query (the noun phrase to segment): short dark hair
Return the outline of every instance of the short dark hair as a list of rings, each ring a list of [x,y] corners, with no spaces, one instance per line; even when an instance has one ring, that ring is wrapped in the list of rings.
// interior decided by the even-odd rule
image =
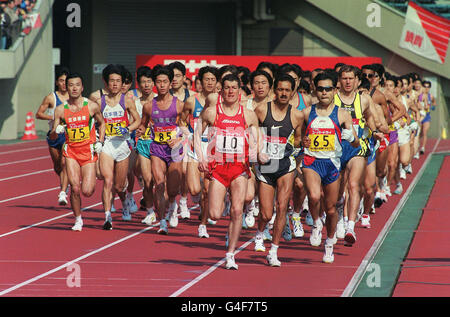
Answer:
[[[123,83],[124,79],[124,75],[122,65],[112,64],[108,64],[104,69],[102,73],[103,80],[107,83],[109,80],[109,76],[112,74],[117,74],[121,76],[122,80]]]
[[[172,69],[173,68],[167,67],[169,66],[156,65],[153,70],[152,74],[152,78],[155,83],[157,78],[160,75],[166,75],[171,83],[174,77],[174,73]]]
[[[336,69],[345,65],[345,63],[342,63],[340,62],[335,64],[334,69],[336,72]]]
[[[261,75],[266,77],[268,81],[270,89],[271,88],[272,88],[273,83],[273,79],[270,75],[270,74],[265,71],[261,69],[258,69],[256,70],[250,74],[250,82],[253,87],[253,83],[256,76],[260,76]]]
[[[338,73],[338,77],[341,78],[343,73],[346,72],[353,72],[356,78],[358,73],[357,71],[355,67],[356,66],[350,65],[343,65],[340,69]]]
[[[66,67],[60,67],[60,68],[56,70],[55,75],[55,79],[58,80],[61,76],[65,75],[68,76],[70,72],[68,68]]]
[[[429,84],[429,85],[431,89],[432,83],[430,81],[426,80],[425,79],[422,83],[424,87],[426,85],[424,84]]]
[[[319,73],[314,79],[314,84],[317,89],[318,83],[319,81],[326,80],[331,80],[332,82],[333,87],[336,87],[337,85],[337,78],[333,73],[327,72],[321,72],[323,73]]]
[[[362,66],[361,65],[361,70],[363,70],[367,69],[372,71],[376,71],[375,70],[371,64],[367,64]]]
[[[221,79],[221,85],[223,88],[225,81],[232,81],[230,82],[236,81],[238,83],[238,87],[240,83],[240,80],[237,74],[231,73],[233,74],[228,74]]]
[[[300,80],[302,81],[300,81],[298,89],[303,89],[309,93],[311,89],[310,86],[310,85],[306,80],[302,79]]]
[[[178,61],[176,61],[171,63],[167,66],[173,71],[175,69],[176,69],[182,72],[183,75],[186,75],[186,69],[185,65]]]
[[[142,66],[138,68],[137,71],[136,79],[138,83],[139,83],[142,77],[152,78],[152,71],[150,67],[146,66]]]
[[[291,85],[291,89],[294,90],[295,88],[295,80],[289,75],[285,73],[280,73],[275,79],[273,88],[276,90],[279,82],[283,82],[288,81]]]
[[[258,69],[256,70],[266,68],[270,69],[274,77],[275,77],[278,69],[278,66],[274,64],[269,62],[264,61],[259,63],[256,69]]]
[[[218,69],[219,74],[219,78],[221,78],[225,72],[230,72],[235,75],[238,76],[238,68],[234,65],[225,65]],[[240,79],[239,82],[240,84]]]
[[[71,79],[76,78],[80,78],[83,85],[83,78],[80,73],[72,72],[74,73],[69,73],[67,76],[65,82],[67,87],[68,85],[68,81]]]
[[[122,69],[123,75],[123,82],[126,83],[132,83],[133,81],[133,77],[131,73],[127,68],[122,65],[120,65]]]
[[[200,68],[197,76],[196,79],[200,79],[198,80],[202,81],[203,77],[206,73],[210,73],[214,75],[217,81],[218,79],[219,81],[218,74],[218,70],[216,67],[210,66],[205,66],[201,68]]]
[[[237,67],[238,71],[238,74],[242,72],[244,74],[241,77],[241,84],[244,86],[248,84],[249,83],[250,69],[244,66],[239,66]]]

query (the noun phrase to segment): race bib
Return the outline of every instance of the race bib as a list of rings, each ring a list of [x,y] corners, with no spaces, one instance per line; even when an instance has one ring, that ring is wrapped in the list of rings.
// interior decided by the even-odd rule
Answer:
[[[171,140],[176,138],[176,126],[169,126],[165,127],[154,127],[154,141],[162,144],[166,144]]]
[[[151,129],[150,127],[146,127],[148,128],[146,129],[144,134],[142,135],[141,135],[140,139],[143,140],[150,140],[151,138]]]
[[[244,152],[244,138],[242,135],[230,134],[223,134],[223,132],[218,132],[216,142],[216,151],[221,153],[228,154],[243,154]]]
[[[314,151],[334,151],[335,149],[335,130],[333,129],[312,129],[312,133],[310,133],[308,137],[309,137],[311,141],[311,146],[310,144],[309,150]]]
[[[68,128],[67,131],[69,142],[71,142],[75,143],[84,141],[89,139],[90,137],[90,131],[88,126],[84,126],[86,127],[74,128]]]
[[[262,152],[267,155],[271,159],[277,159],[279,160],[284,158],[287,143],[287,139],[282,137],[266,136],[265,134],[264,137],[263,150]]]
[[[115,128],[116,127],[121,127],[126,128],[127,126],[126,122],[125,121],[121,121],[119,122],[107,122],[106,125],[106,129],[105,134],[108,136],[118,136],[118,134]]]

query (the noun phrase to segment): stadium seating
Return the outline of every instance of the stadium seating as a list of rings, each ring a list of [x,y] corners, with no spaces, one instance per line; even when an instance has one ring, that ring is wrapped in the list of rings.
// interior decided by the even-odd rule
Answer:
[[[442,1],[430,0],[415,0],[414,2],[426,9],[436,14],[448,19],[450,18],[450,4],[446,3]],[[406,13],[408,5],[409,0],[383,0],[383,2],[400,11]]]

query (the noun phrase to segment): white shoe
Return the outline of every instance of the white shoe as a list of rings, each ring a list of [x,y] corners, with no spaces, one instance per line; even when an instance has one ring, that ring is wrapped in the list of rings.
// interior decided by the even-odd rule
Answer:
[[[350,229],[347,229],[344,240],[345,240],[345,245],[348,246],[352,246],[356,241],[356,236],[354,230]]]
[[[420,156],[419,152],[415,152],[417,153],[414,155],[414,158],[418,160],[420,157]]]
[[[157,232],[158,234],[162,234],[167,235],[168,233],[168,228],[166,219],[162,219],[160,222],[160,227]]]
[[[180,215],[181,219],[189,219],[190,217],[190,212],[186,204],[184,204],[180,203],[179,206],[180,211]]]
[[[404,169],[404,167],[403,169],[400,165],[399,170],[399,174],[401,179],[406,179],[406,173]]]
[[[150,226],[151,225],[155,222],[156,222],[156,216],[154,212],[153,212],[149,214],[147,214],[147,215],[142,221],[142,223],[144,223]]]
[[[398,195],[402,194],[403,190],[402,184],[400,183],[398,183],[396,188],[394,192],[394,194]]]
[[[81,232],[82,231],[83,221],[81,219],[78,221],[76,221],[74,225],[71,229],[74,231],[79,231]]]
[[[268,265],[274,267],[279,267],[281,266],[281,262],[278,260],[277,255],[276,253],[273,253],[269,251],[269,252],[266,258],[268,262]]]
[[[370,212],[370,214],[375,214],[376,212],[376,210],[374,204],[372,204]]]
[[[411,174],[413,173],[412,167],[410,163],[405,169],[406,173]]]
[[[252,228],[255,224],[255,219],[254,215],[252,211],[248,211],[246,214],[245,218],[245,222],[248,228]]]
[[[286,214],[286,223],[284,229],[282,233],[282,235],[285,241],[289,241],[292,240],[292,231],[290,227],[290,223],[289,216],[290,215]]]
[[[292,217],[293,231],[294,237],[299,238],[304,236],[304,230],[301,221],[301,217]]]
[[[254,250],[257,252],[265,252],[266,250],[265,246],[264,245],[264,239],[262,238],[255,238],[255,245]]]
[[[168,211],[169,217],[169,223],[170,227],[174,228],[178,226],[178,214],[177,212],[178,206],[176,202],[175,202],[169,206],[169,213]]]
[[[369,229],[371,227],[370,222],[370,216],[368,215],[363,215],[361,219],[361,223],[362,227]]]
[[[230,253],[227,253],[226,256],[226,269],[232,269],[236,270],[238,269],[238,265],[235,263],[234,254]]]
[[[425,148],[423,147],[421,147],[420,152],[420,154],[424,154],[425,152]]]
[[[273,227],[274,222],[276,217],[276,213],[274,212],[272,217],[268,224],[269,225],[269,229],[272,229]]]
[[[198,230],[198,236],[201,238],[209,238],[209,233],[208,235],[206,225],[201,225],[203,224],[199,225]]]
[[[257,217],[259,214],[259,208],[260,207],[256,206],[256,201],[253,207],[254,208],[251,208],[250,212],[252,212],[254,217]]]
[[[385,195],[386,196],[387,196],[391,197],[392,195],[390,188],[390,186],[385,185],[387,186],[383,189],[383,191]]]
[[[58,195],[58,204],[61,206],[66,206],[68,203],[67,197],[67,193],[65,191],[61,191]]]
[[[321,223],[320,227],[318,227],[314,225],[312,228],[312,230],[310,238],[310,244],[313,246],[320,246],[322,239],[322,230],[323,226]]]
[[[340,217],[337,223],[336,230],[336,237],[339,239],[343,239],[345,236],[344,220],[343,217]]]
[[[208,220],[207,220],[210,225],[214,225],[218,222],[211,219],[209,217]]]
[[[333,245],[334,244],[325,244],[325,253],[323,257],[323,262],[326,263],[332,263],[334,262]]]

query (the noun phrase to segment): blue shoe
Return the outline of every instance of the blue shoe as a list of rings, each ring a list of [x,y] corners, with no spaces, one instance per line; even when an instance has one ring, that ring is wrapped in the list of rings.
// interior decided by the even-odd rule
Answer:
[[[268,228],[266,227],[264,231],[263,232],[263,239],[265,240],[272,241],[272,235],[270,233]]]
[[[305,220],[307,225],[309,226],[313,226],[314,222],[314,221],[309,211],[306,216],[306,219]]]

